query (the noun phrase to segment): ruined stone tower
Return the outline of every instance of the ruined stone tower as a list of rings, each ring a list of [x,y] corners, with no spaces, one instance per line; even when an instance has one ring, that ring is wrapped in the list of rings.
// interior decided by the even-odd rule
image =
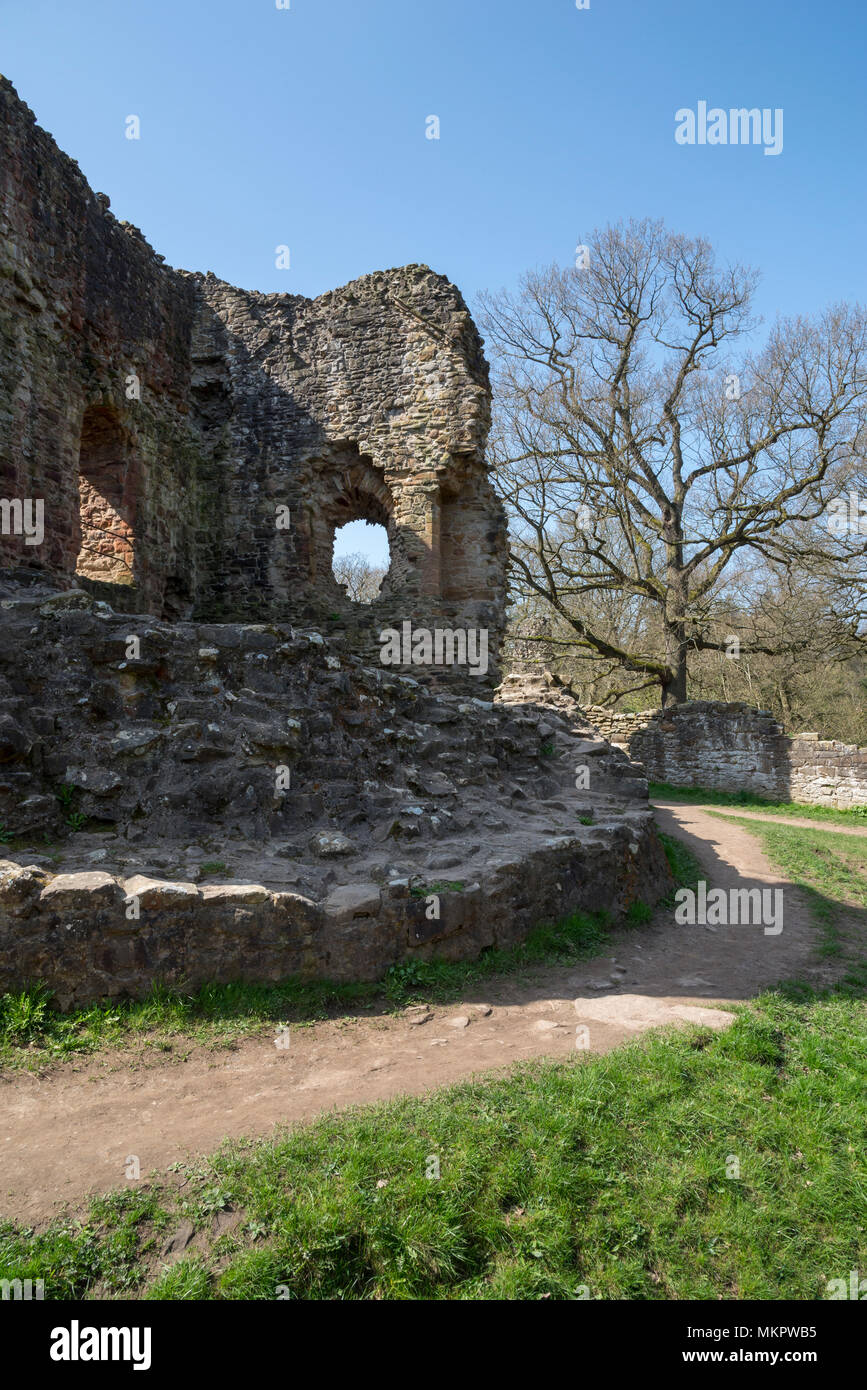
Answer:
[[[0,93],[0,492],[10,503],[39,499],[44,504],[44,537],[38,544],[10,523],[0,533],[0,570],[49,575],[62,586],[83,584],[118,608],[170,618],[312,620],[345,610],[346,598],[331,574],[334,529],[356,518],[383,524],[388,533],[392,563],[368,626],[404,619],[501,629],[506,545],[504,516],[486,474],[484,452],[490,414],[488,371],[477,330],[456,287],[419,264],[370,275],[318,298],[242,291],[208,275],[178,272],[163,264],[134,226],[118,221],[3,78]]]

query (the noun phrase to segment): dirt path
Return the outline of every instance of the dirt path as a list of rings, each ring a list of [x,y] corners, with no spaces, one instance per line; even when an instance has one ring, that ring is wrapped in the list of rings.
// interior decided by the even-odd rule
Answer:
[[[123,1170],[130,1155],[138,1156],[142,1182],[185,1156],[210,1152],[227,1136],[268,1134],[277,1125],[302,1121],[324,1111],[430,1089],[535,1056],[574,1057],[578,1037],[591,1051],[604,1052],[652,1026],[690,1020],[724,1028],[732,1016],[709,1003],[746,999],[778,980],[795,974],[822,980],[813,958],[814,933],[798,890],[779,879],[749,832],[713,818],[694,806],[659,806],[659,827],[684,839],[698,855],[714,887],[785,887],[784,931],[765,936],[760,926],[677,927],[671,910],[660,911],[649,926],[613,933],[611,954],[579,966],[540,968],[493,982],[483,999],[468,996],[458,1005],[436,1006],[422,1023],[408,1017],[346,1018],[291,1028],[288,1047],[276,1047],[273,1033],[245,1039],[229,1050],[177,1042],[171,1054],[126,1050],[55,1065],[41,1074],[7,1073],[0,1079],[0,1213],[19,1220],[41,1224],[66,1205],[79,1206],[86,1195],[129,1185]]]
[[[793,826],[799,828],[818,830],[839,834],[867,837],[867,827],[863,826],[828,823],[820,820],[766,813],[728,806],[704,805],[696,805],[694,809],[713,813],[717,815],[736,817]],[[685,809],[680,803],[654,802],[654,806]]]

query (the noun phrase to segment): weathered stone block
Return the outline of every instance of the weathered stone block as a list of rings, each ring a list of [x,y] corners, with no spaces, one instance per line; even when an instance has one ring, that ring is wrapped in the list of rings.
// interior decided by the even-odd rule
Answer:
[[[198,887],[194,883],[158,880],[142,875],[136,875],[124,881],[123,890],[126,899],[137,898],[142,909],[162,910],[167,909],[173,911],[189,909],[198,903],[202,895]]]
[[[41,890],[40,901],[42,906],[54,911],[63,913],[84,911],[93,912],[119,907],[123,901],[124,894],[118,881],[109,874],[101,871],[57,875]]]

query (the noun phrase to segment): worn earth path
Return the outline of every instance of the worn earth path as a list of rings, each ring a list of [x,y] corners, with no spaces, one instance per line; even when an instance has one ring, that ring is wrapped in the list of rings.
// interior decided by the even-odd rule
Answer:
[[[0,1215],[39,1226],[65,1209],[80,1208],[87,1195],[129,1186],[123,1170],[128,1155],[138,1155],[142,1178],[163,1177],[175,1161],[214,1150],[225,1137],[268,1135],[276,1126],[307,1120],[321,1112],[427,1090],[537,1056],[574,1057],[578,1027],[590,1052],[604,1052],[653,1026],[694,1021],[725,1028],[733,1014],[713,1005],[747,999],[783,978],[826,979],[814,956],[815,933],[798,889],[779,878],[748,831],[714,818],[695,806],[656,804],[659,827],[690,844],[714,887],[784,887],[784,931],[766,936],[761,926],[677,927],[671,909],[659,911],[647,926],[612,933],[610,954],[579,965],[540,967],[489,982],[483,997],[467,995],[461,1003],[408,1014],[340,1018],[291,1029],[289,1048],[276,1048],[273,1031],[243,1039],[229,1049],[175,1040],[171,1054],[133,1047],[52,1065],[39,1073],[12,1071],[0,1076]]]
[[[844,825],[813,819],[755,811],[735,806],[706,806],[696,805],[695,809],[712,811],[716,815],[788,825],[794,827],[859,837],[867,837],[867,826]],[[668,803],[658,802],[655,806],[662,807]]]

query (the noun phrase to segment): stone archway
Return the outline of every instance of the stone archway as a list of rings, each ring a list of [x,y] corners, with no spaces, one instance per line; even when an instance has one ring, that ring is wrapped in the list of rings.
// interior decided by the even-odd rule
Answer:
[[[344,598],[346,594],[335,579],[332,569],[335,532],[351,521],[361,521],[384,527],[387,536],[390,558],[389,568],[381,587],[379,597],[386,597],[400,581],[402,549],[395,517],[394,501],[383,472],[353,446],[347,445],[316,478],[316,503],[312,518],[311,574],[314,588],[320,597],[329,601]]]
[[[75,573],[82,578],[126,586],[134,584],[135,546],[135,516],[137,500],[137,471],[133,465],[130,441],[112,407],[96,405],[86,408],[82,421],[79,454],[79,506],[75,538]]]

